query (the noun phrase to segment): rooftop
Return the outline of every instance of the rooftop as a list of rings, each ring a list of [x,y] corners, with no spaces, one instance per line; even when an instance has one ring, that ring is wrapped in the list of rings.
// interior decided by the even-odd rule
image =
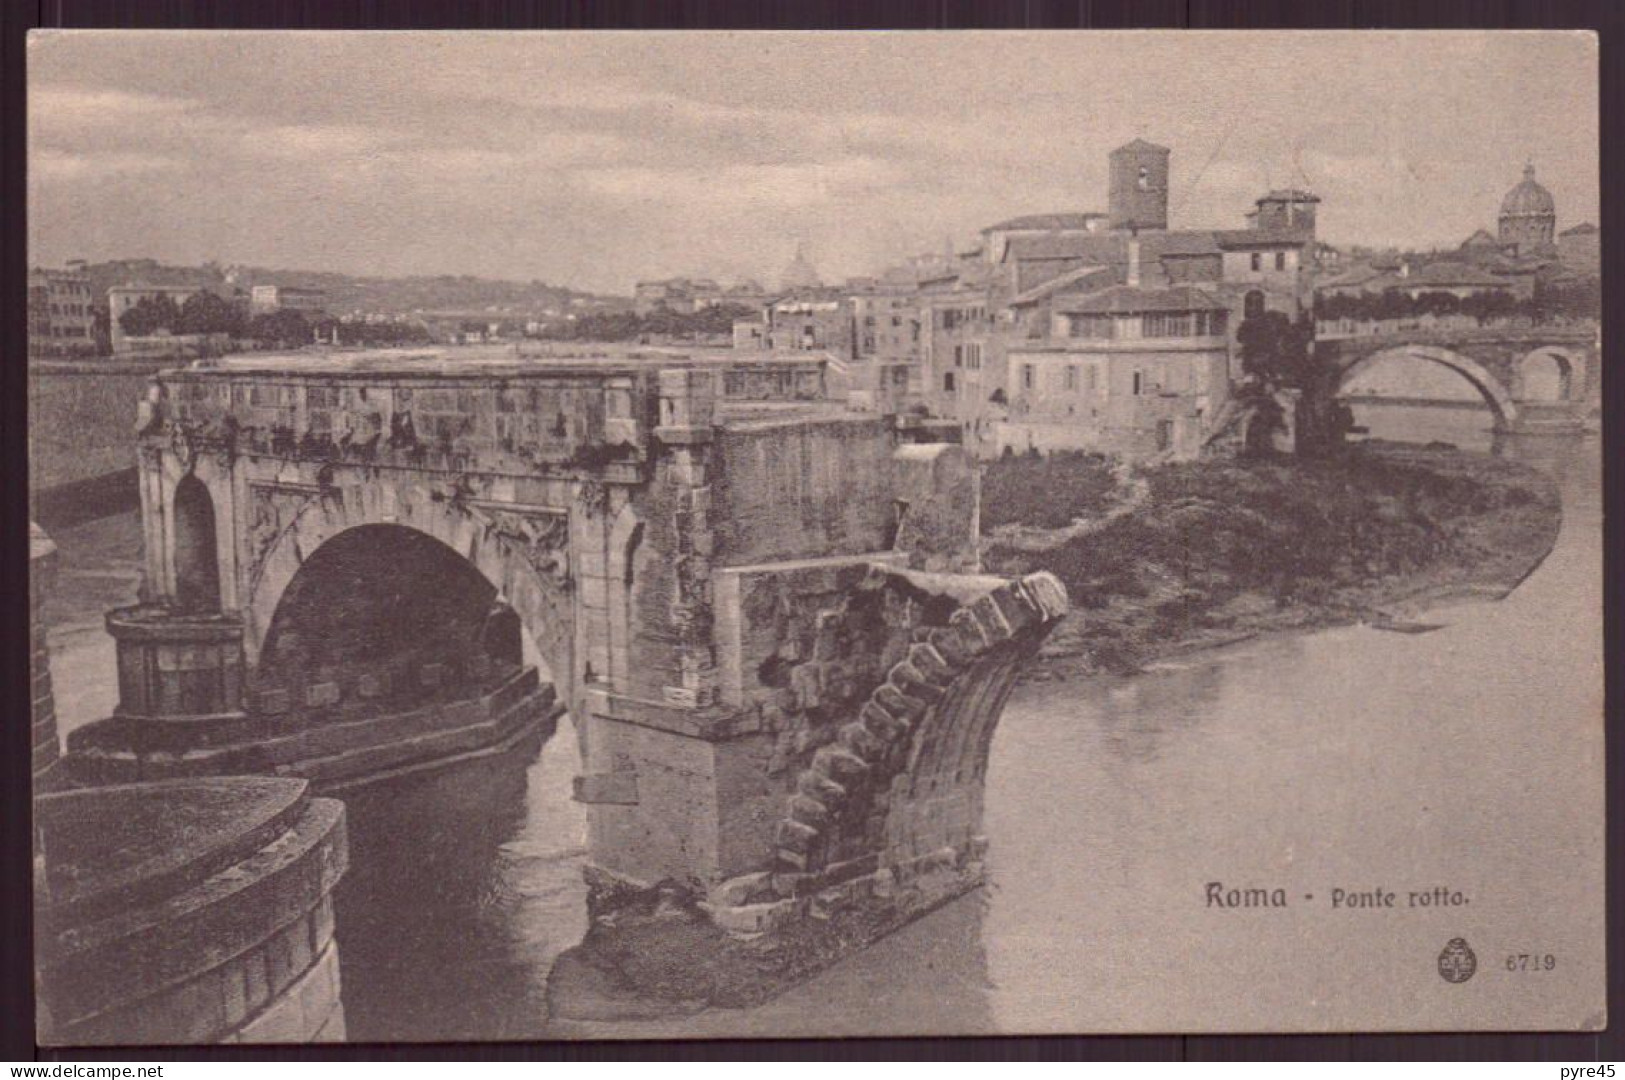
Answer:
[[[1175,286],[1164,288],[1148,288],[1119,285],[1057,303],[1056,310],[1069,314],[1131,314],[1149,312],[1174,311],[1228,310],[1228,305],[1202,290],[1189,286]]]
[[[1320,198],[1306,189],[1289,188],[1271,190],[1257,200],[1258,203],[1269,202],[1321,202]]]
[[[1095,212],[1077,213],[1063,212],[1018,216],[987,227],[981,230],[982,235],[995,231],[1037,230],[1050,231],[1087,229],[1091,222],[1104,219],[1107,215]]]
[[[373,376],[482,378],[576,372],[607,373],[696,366],[732,367],[770,365],[804,365],[828,360],[827,354],[816,351],[740,351],[727,347],[663,347],[618,343],[566,343],[553,346],[463,346],[375,349],[306,349],[297,351],[235,354],[211,361],[199,361],[180,371],[217,372],[228,375]]]
[[[1241,249],[1253,247],[1270,247],[1301,246],[1309,242],[1311,235],[1307,229],[1286,229],[1251,228],[1231,230],[1218,230],[1211,235],[1221,249]]]

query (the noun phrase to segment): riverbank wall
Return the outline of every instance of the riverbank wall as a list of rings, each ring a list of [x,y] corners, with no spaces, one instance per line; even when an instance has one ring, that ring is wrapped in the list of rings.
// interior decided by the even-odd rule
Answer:
[[[52,529],[136,508],[140,502],[136,482],[134,429],[137,408],[154,372],[180,362],[172,357],[138,360],[32,361],[28,374],[30,516]]]

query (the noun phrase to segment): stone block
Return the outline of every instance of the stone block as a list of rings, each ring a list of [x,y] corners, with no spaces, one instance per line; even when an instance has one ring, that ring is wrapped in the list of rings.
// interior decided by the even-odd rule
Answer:
[[[381,674],[364,674],[357,679],[357,694],[364,699],[375,699],[383,696],[387,689],[386,677]]]
[[[926,681],[938,687],[946,687],[958,674],[933,645],[925,643],[915,643],[908,650],[908,662],[919,671]]]
[[[263,690],[258,694],[258,711],[267,715],[281,715],[287,713],[291,707],[291,693],[286,689],[279,688]]]
[[[631,771],[578,775],[573,780],[573,796],[575,801],[590,805],[638,805],[637,775]]]
[[[337,704],[341,698],[341,691],[338,682],[322,682],[312,684],[305,689],[305,704],[310,707],[323,707]]]
[[[829,808],[821,802],[805,794],[798,794],[790,799],[789,814],[792,819],[815,829],[822,828],[829,818],[830,814]]]
[[[700,703],[698,690],[694,688],[666,686],[662,688],[662,698],[665,704],[678,708],[691,709],[698,708]]]
[[[425,688],[437,688],[444,682],[447,672],[446,665],[439,663],[430,663],[422,666],[419,671],[419,685]]]

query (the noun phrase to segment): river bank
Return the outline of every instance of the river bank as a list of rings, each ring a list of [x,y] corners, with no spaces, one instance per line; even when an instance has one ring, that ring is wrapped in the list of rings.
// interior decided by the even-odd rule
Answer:
[[[1328,460],[1205,461],[1131,470],[1085,454],[995,461],[984,476],[984,566],[992,573],[1015,574],[1044,569],[1058,574],[1071,592],[1075,611],[1051,638],[1030,676],[1036,680],[1137,672],[1159,660],[1266,634],[1362,623],[1403,632],[1422,632],[1432,627],[1411,621],[1416,612],[1455,600],[1490,599],[1506,595],[1539,566],[1557,539],[1563,515],[1552,478],[1525,464],[1445,446],[1366,442]]]

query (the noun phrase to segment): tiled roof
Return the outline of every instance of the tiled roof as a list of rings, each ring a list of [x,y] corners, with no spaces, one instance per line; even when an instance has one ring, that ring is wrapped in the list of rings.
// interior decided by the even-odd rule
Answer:
[[[1180,231],[1151,232],[1143,234],[1139,237],[1142,247],[1142,257],[1160,258],[1169,257],[1215,255],[1220,254],[1221,249],[1215,240],[1213,232],[1202,230],[1178,230]]]
[[[1581,223],[1564,230],[1558,235],[1566,236],[1590,234],[1594,234],[1600,231],[1597,226],[1591,223]]]
[[[1168,148],[1152,143],[1140,138],[1135,138],[1134,140],[1117,148],[1112,154],[1118,154],[1131,151],[1153,151],[1166,154],[1171,153]]]
[[[1257,200],[1257,202],[1278,201],[1309,202],[1321,202],[1320,198],[1306,189],[1289,188],[1271,190]]]
[[[1507,284],[1500,277],[1457,262],[1441,261],[1419,267],[1408,276],[1400,279],[1399,285],[1463,285],[1467,286],[1488,285],[1501,286]]]
[[[1120,276],[1114,266],[1086,265],[1055,277],[1011,298],[1009,306],[1026,306],[1074,286],[1099,278],[1095,284],[1096,288],[1118,281]]]
[[[1281,229],[1255,228],[1254,229],[1220,230],[1211,234],[1219,247],[1225,249],[1240,249],[1256,247],[1300,246],[1310,241],[1310,233],[1304,229]]]
[[[1228,306],[1204,291],[1190,286],[1174,286],[1163,288],[1148,288],[1118,285],[1056,304],[1056,310],[1071,314],[1128,314],[1146,312],[1173,311],[1228,310]]]
[[[1030,230],[1082,230],[1087,228],[1091,221],[1097,221],[1107,216],[1100,213],[1050,213],[1021,216],[1010,219],[982,229],[981,234],[997,231]]]
[[[1003,257],[1006,262],[1014,261],[1052,259],[1078,259],[1098,263],[1117,262],[1125,257],[1127,238],[1120,234],[1090,234],[1090,235],[1014,237],[1009,242]]]

